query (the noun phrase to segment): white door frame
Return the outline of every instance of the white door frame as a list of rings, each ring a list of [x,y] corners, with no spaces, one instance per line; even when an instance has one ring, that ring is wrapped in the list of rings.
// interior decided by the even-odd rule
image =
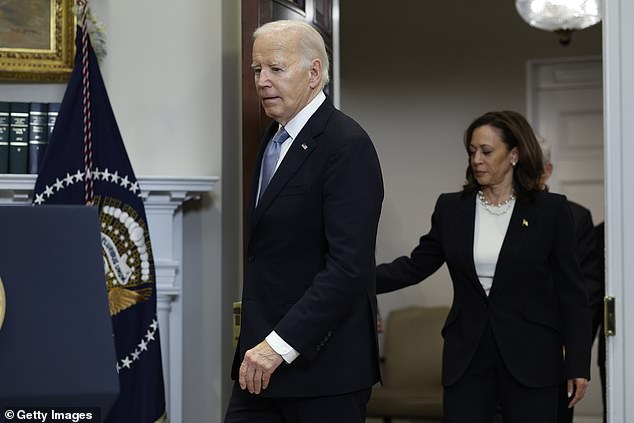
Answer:
[[[604,138],[606,226],[607,271],[606,294],[616,297],[616,336],[608,338],[607,368],[608,388],[608,422],[613,423],[624,423],[634,421],[634,363],[626,358],[634,356],[634,69],[634,28],[630,20],[634,13],[634,3],[630,0],[610,0],[604,2],[603,37],[604,99]]]

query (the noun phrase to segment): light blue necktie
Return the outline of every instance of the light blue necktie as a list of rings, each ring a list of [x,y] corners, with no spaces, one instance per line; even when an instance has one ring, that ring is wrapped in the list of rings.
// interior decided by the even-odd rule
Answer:
[[[286,141],[289,137],[289,136],[285,129],[281,127],[271,140],[264,154],[262,169],[262,174],[261,185],[258,199],[261,198],[269,183],[275,171],[275,168],[280,155],[282,143]]]

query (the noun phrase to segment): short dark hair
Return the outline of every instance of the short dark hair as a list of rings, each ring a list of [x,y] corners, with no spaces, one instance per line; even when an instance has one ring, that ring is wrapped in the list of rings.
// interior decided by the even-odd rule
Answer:
[[[531,202],[535,191],[541,190],[541,178],[544,172],[543,154],[535,133],[526,119],[522,114],[514,111],[494,111],[488,112],[474,120],[465,131],[464,142],[468,159],[465,182],[463,186],[463,193],[472,192],[481,188],[474,176],[470,161],[469,147],[473,133],[477,128],[488,125],[496,129],[509,150],[517,146],[518,154],[518,160],[513,170],[513,188],[518,199]]]

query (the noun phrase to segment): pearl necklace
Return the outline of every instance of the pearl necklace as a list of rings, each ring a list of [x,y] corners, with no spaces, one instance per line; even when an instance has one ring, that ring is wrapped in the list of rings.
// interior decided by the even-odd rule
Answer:
[[[478,192],[478,198],[481,204],[486,211],[494,215],[502,215],[508,212],[512,207],[514,203],[515,197],[514,191],[508,199],[504,201],[499,204],[493,204],[488,201],[485,196],[481,189]]]

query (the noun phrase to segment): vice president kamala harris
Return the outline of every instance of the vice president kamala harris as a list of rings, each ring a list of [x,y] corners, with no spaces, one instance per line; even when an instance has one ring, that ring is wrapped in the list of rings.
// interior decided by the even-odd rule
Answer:
[[[577,260],[572,216],[564,196],[543,191],[540,184],[543,168],[542,152],[531,127],[520,113],[509,111],[487,113],[475,120],[466,130],[464,142],[468,156],[466,180],[461,192],[442,194],[438,199],[432,217],[431,228],[410,254],[377,267],[377,293],[385,293],[421,282],[446,262],[452,280],[454,293],[453,303],[442,332],[444,339],[442,379],[444,387],[444,423],[490,423],[500,405],[505,423],[553,423],[557,421],[558,387],[567,379],[571,406],[582,400],[590,376],[591,316],[582,275]]]

